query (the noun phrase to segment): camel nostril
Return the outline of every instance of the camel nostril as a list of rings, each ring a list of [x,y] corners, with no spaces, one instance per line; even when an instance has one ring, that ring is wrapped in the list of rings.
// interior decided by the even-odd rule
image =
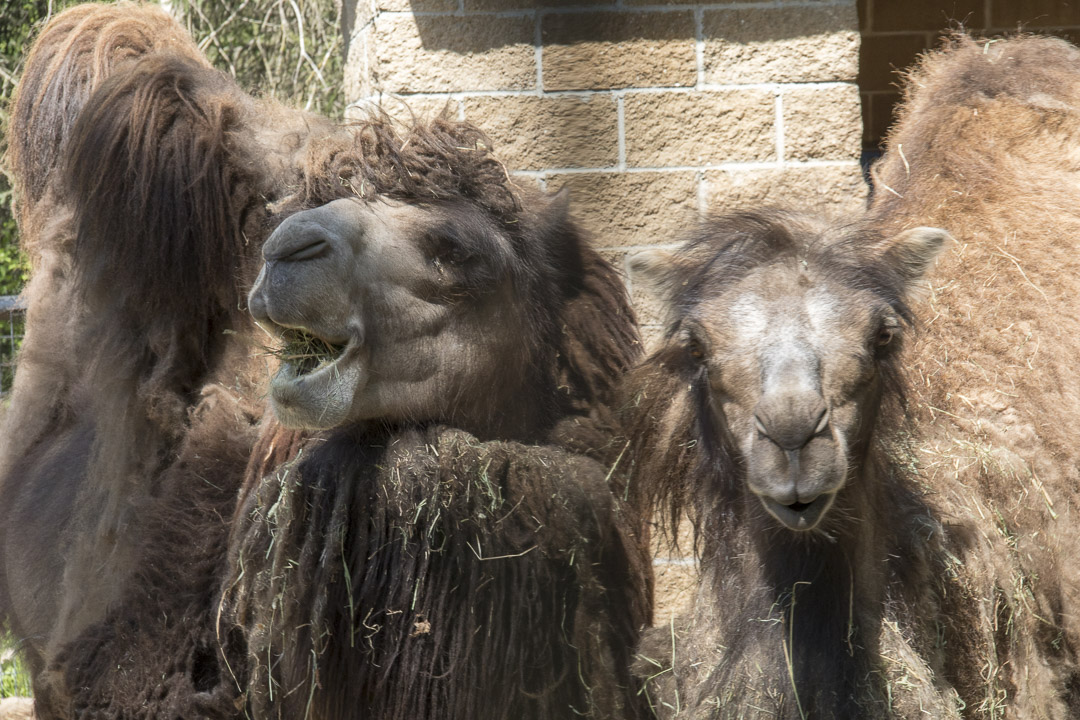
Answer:
[[[822,411],[814,430],[814,435],[822,433],[828,426],[830,418],[830,414],[828,408],[822,409]]]
[[[755,427],[760,434],[766,438],[770,437],[769,436],[764,424],[756,414],[753,416],[754,420]]]
[[[267,261],[274,260],[293,262],[299,262],[318,258],[326,254],[330,249],[330,244],[327,239],[320,237],[314,237],[302,242],[281,247],[276,250],[273,258],[266,256]]]

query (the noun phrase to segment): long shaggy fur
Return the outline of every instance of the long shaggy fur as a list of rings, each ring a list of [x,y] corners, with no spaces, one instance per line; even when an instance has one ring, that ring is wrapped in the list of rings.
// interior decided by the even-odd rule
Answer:
[[[627,663],[637,628],[609,622],[640,601],[631,571],[612,550],[627,542],[600,464],[556,450],[501,442],[481,443],[466,433],[432,426],[381,437],[344,432],[305,446],[295,461],[264,477],[243,508],[234,543],[233,576],[224,597],[248,637],[248,699],[255,717],[501,718],[622,717],[633,714]]]
[[[250,98],[206,64],[180,26],[155,7],[94,5],[71,9],[51,21],[31,51],[13,115],[11,153],[24,240],[33,260],[27,330],[0,453],[0,615],[26,643],[41,718],[230,717],[240,713],[249,660],[245,653],[216,655],[219,642],[233,651],[246,645],[215,596],[224,573],[224,549],[245,464],[255,484],[319,440],[270,428],[252,451],[267,371],[242,308],[242,291],[253,278],[262,240],[288,213],[342,196],[453,204],[492,216],[513,237],[537,304],[527,344],[536,362],[509,408],[524,407],[541,417],[528,441],[551,439],[604,459],[619,454],[607,409],[618,372],[632,364],[639,347],[624,293],[612,268],[586,247],[559,201],[547,201],[514,188],[476,128],[442,119],[412,128],[395,128],[383,117],[348,127]],[[594,659],[617,677],[638,632],[649,613],[647,560],[618,511],[593,523],[607,569],[577,567],[554,548],[546,564],[516,566],[521,589],[557,576],[595,592],[578,599],[571,589],[542,588],[554,618],[572,619],[581,647],[543,646],[583,665],[538,686],[537,708],[556,695],[583,707],[618,707],[627,682],[594,691],[575,681]],[[334,487],[324,501],[341,513],[374,487],[376,469],[359,467],[374,451],[365,450],[347,467],[365,483],[353,489]],[[329,556],[318,575],[331,585],[289,589],[311,598],[340,593],[340,566]],[[337,702],[350,679],[319,675],[326,702]],[[473,707],[464,681],[409,707],[449,697]],[[456,635],[442,622],[437,631],[456,638],[432,662],[464,657]],[[524,642],[508,667],[522,669],[529,639],[515,631],[506,637]],[[567,478],[592,461],[566,458]],[[473,552],[458,543],[453,568]],[[580,473],[595,490],[595,464]],[[312,477],[343,478],[327,466]],[[330,528],[311,527],[316,545]],[[488,592],[476,587],[449,603]],[[464,522],[475,506],[458,504]],[[429,587],[451,588],[443,575]],[[347,547],[334,535],[325,547]],[[482,406],[493,398],[463,398]],[[395,599],[400,586],[382,590]]]
[[[382,718],[635,717],[640,712],[627,669],[639,630],[650,618],[651,573],[638,533],[641,522],[612,497],[607,469],[622,451],[610,410],[618,378],[634,360],[639,348],[623,287],[611,267],[582,242],[561,199],[546,202],[514,189],[478,134],[455,137],[456,126],[445,120],[403,133],[378,117],[309,157],[307,175],[317,177],[282,209],[282,214],[364,192],[415,203],[452,203],[495,216],[511,239],[516,287],[530,301],[522,350],[530,359],[528,375],[490,379],[484,398],[461,398],[457,405],[480,404],[465,416],[497,415],[505,407],[526,406],[531,419],[519,432],[511,422],[477,423],[488,435],[480,439],[456,430],[370,426],[342,429],[310,437],[269,423],[252,456],[242,509],[236,520],[221,617],[243,628],[246,643],[226,648],[234,666],[245,668],[252,716],[341,718],[365,715]],[[532,448],[506,440],[545,440],[568,449]],[[389,184],[400,167],[408,170],[400,185]]]
[[[18,202],[20,226],[34,230],[32,218],[35,209],[48,190],[54,174],[68,159],[67,143],[73,126],[87,100],[102,82],[116,71],[152,53],[169,51],[209,68],[207,63],[190,38],[172,19],[155,7],[122,4],[114,6],[83,5],[65,12],[47,25],[31,49],[13,101],[8,161],[14,174],[19,178],[20,192]]]

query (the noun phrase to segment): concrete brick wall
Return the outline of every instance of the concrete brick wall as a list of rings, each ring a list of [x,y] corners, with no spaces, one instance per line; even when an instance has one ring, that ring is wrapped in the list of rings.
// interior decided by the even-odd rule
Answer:
[[[897,71],[909,66],[923,50],[935,47],[944,33],[961,26],[978,35],[997,35],[1022,30],[1060,36],[1075,43],[1080,37],[1080,0],[904,0],[858,0],[858,11],[863,42],[860,53],[858,83],[861,92],[864,121],[864,147],[875,147],[879,145],[892,121],[893,107],[899,98]]]
[[[706,212],[789,200],[839,213],[858,211],[866,198],[859,165],[861,118],[856,76],[860,38],[855,0],[698,1],[690,0],[353,0],[345,4],[350,23],[346,81],[348,96],[360,104],[379,102],[392,113],[400,98],[419,114],[445,107],[485,129],[501,158],[521,182],[534,182],[547,190],[570,187],[574,211],[600,249],[619,266],[635,248],[675,243]],[[687,597],[695,582],[692,560],[657,549],[659,623]],[[661,321],[647,296],[630,288],[647,338],[656,336]]]

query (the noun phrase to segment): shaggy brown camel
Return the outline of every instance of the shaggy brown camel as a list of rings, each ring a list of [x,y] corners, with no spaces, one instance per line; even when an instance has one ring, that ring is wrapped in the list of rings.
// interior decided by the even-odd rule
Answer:
[[[612,452],[606,407],[619,376],[637,352],[636,333],[622,287],[612,268],[582,242],[562,198],[541,197],[514,186],[475,127],[442,119],[401,129],[382,116],[347,126],[252,98],[208,65],[181,27],[155,6],[93,5],[70,9],[49,23],[31,50],[13,109],[11,154],[24,241],[33,263],[27,330],[0,453],[0,617],[24,643],[40,718],[230,717],[292,708],[296,694],[256,684],[263,669],[247,648],[281,650],[281,672],[293,673],[292,656],[314,650],[319,673],[305,693],[322,718],[365,714],[452,717],[451,711],[605,714],[632,705],[627,658],[648,612],[648,568],[599,462]],[[370,566],[403,572],[411,535],[423,535],[425,558],[443,569],[426,587],[444,589],[448,613],[470,600],[491,613],[471,636],[479,616],[448,619],[429,603],[406,634],[386,632],[375,657],[343,634],[333,641],[299,626],[282,649],[277,635],[245,620],[295,608],[266,594],[248,551],[260,541],[260,517],[359,555],[355,563],[320,557],[304,591],[338,599],[344,571],[367,584],[351,600],[374,601],[367,589],[396,593],[395,580],[356,565],[370,557],[369,519],[404,509],[391,525],[404,544]],[[325,478],[356,480],[322,499],[350,515],[294,526],[260,502],[267,482],[312,475],[312,461]],[[457,530],[440,546],[434,496],[410,508],[371,490],[392,459],[394,467],[447,493]],[[342,263],[381,261],[379,273],[336,277],[348,285],[327,289],[310,276],[280,270],[314,267],[339,239],[359,254],[332,256]],[[268,359],[244,300],[263,259],[267,264],[251,310],[281,341]],[[304,609],[361,623],[399,607],[338,604]],[[269,367],[281,365],[270,385],[271,402],[286,421],[310,431],[286,431],[262,411]],[[329,219],[324,239],[289,250],[314,218]],[[290,356],[298,343],[325,349],[332,369]],[[251,560],[251,575],[233,574],[226,545],[235,516],[233,562]],[[433,688],[418,705],[395,705],[419,682]],[[402,655],[413,674],[392,679],[388,657]],[[339,687],[363,688],[349,707],[333,705]],[[480,664],[501,669],[485,683],[473,684]],[[486,482],[484,498],[469,493],[477,477]],[[289,562],[284,542],[269,560]],[[428,455],[448,443],[462,454]],[[434,577],[424,564],[409,581]],[[235,509],[246,472],[245,507]],[[567,497],[551,504],[553,486]]]

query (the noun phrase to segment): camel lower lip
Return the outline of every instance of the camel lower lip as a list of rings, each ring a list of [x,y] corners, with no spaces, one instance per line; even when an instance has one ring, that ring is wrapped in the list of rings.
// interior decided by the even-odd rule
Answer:
[[[284,362],[270,382],[270,397],[277,417],[286,426],[299,428],[324,429],[335,426],[342,422],[348,414],[354,397],[366,381],[368,375],[364,371],[359,344],[351,341],[334,361],[306,373],[301,373],[294,363]]]
[[[758,496],[768,512],[782,524],[789,529],[797,531],[806,531],[811,530],[818,525],[833,502],[834,494],[826,493],[807,503],[796,502],[789,505],[782,504],[771,498],[764,496]]]

